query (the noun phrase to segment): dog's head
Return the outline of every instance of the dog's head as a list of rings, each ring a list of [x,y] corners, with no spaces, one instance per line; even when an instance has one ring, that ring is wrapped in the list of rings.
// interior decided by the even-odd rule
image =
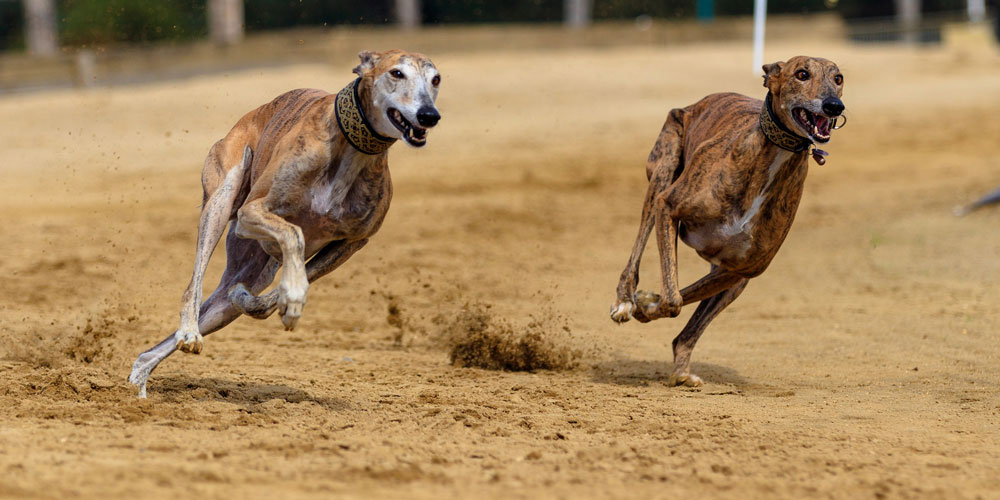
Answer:
[[[836,64],[823,58],[797,56],[786,62],[777,62],[764,65],[764,86],[769,89],[772,96],[772,106],[774,113],[785,126],[794,131],[799,131],[816,142],[825,143],[830,140],[835,120],[844,112],[845,106],[840,98],[843,92],[844,78]]]
[[[364,51],[359,53],[360,63],[354,70],[361,78],[361,88],[367,91],[370,108],[368,119],[377,132],[383,136],[402,139],[412,146],[421,147],[426,144],[427,130],[438,123],[440,116],[435,104],[441,77],[433,63],[425,55],[397,50],[383,52]]]

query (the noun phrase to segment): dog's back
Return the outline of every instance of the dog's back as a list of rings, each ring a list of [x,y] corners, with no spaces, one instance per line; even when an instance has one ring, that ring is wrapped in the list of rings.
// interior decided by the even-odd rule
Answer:
[[[207,200],[210,195],[215,191],[230,169],[237,165],[242,156],[245,147],[249,145],[253,152],[253,160],[238,198],[234,206],[234,211],[240,207],[252,181],[259,177],[261,171],[269,162],[275,147],[302,119],[318,101],[333,94],[317,89],[296,89],[282,94],[265,104],[245,114],[228,133],[225,137],[212,146],[202,172],[203,200]]]
[[[677,130],[683,130],[683,135],[678,142],[681,150],[676,152],[680,160],[678,165],[673,169],[671,181],[676,180],[694,157],[702,158],[707,154],[706,160],[712,161],[725,152],[733,149],[735,141],[747,134],[738,133],[757,126],[757,119],[764,102],[740,94],[728,92],[712,94],[685,108],[678,108],[671,111],[660,135]],[[652,179],[654,173],[664,164],[676,161],[670,154],[663,154],[658,149],[664,141],[659,140],[651,153],[646,166],[647,179]]]
[[[710,95],[685,109],[684,146],[685,150],[695,152],[695,147],[703,148],[717,146],[720,142],[733,141],[742,136],[739,132],[755,127],[763,104],[760,100],[735,93],[719,93]]]

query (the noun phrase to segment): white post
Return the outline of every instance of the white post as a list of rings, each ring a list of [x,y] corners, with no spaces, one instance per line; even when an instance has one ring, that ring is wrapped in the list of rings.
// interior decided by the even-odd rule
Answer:
[[[985,17],[985,0],[967,0],[967,11],[970,22],[979,23],[984,21]]]
[[[209,0],[208,6],[210,37],[217,45],[231,45],[237,43],[243,39],[244,9],[243,0]]]
[[[921,0],[895,0],[896,12],[899,25],[902,31],[902,40],[907,43],[915,43],[919,41],[918,32],[921,20]]]
[[[564,0],[564,21],[567,26],[574,29],[579,29],[588,26],[591,22],[592,0]]]
[[[421,16],[421,8],[419,0],[395,0],[395,12],[397,21],[400,26],[405,29],[415,29],[419,27],[422,21]]]
[[[764,40],[765,32],[765,25],[767,5],[766,0],[755,0],[754,13],[754,29],[753,52],[753,66],[752,70],[755,75],[760,74],[763,63]]]
[[[50,56],[57,54],[59,49],[56,22],[56,10],[54,0],[23,0],[23,6],[26,23],[25,27],[26,45],[29,53],[33,55]]]

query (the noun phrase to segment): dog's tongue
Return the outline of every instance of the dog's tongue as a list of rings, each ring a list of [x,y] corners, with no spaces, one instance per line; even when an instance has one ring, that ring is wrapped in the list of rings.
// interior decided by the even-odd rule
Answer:
[[[816,126],[819,132],[824,136],[830,136],[830,122],[827,118],[823,116],[817,115],[815,120]]]

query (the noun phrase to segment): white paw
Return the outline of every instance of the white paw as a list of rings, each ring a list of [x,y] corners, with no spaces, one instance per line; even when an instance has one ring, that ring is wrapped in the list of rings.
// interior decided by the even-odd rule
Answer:
[[[620,324],[629,321],[633,311],[635,310],[635,304],[627,301],[625,302],[619,302],[611,307],[610,316],[613,321]]]
[[[302,314],[305,303],[306,292],[308,285],[304,287],[279,287],[278,311],[286,331],[294,330]]]
[[[174,335],[175,341],[177,348],[183,352],[198,354],[203,350],[203,336],[196,330],[186,330],[181,329],[176,331]]]

